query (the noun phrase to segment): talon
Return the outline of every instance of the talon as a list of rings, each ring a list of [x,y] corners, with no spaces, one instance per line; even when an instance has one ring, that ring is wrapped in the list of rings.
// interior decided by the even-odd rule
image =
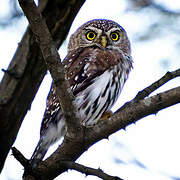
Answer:
[[[101,116],[100,120],[104,120],[107,119],[113,115],[113,113],[110,109],[109,111],[107,111]]]

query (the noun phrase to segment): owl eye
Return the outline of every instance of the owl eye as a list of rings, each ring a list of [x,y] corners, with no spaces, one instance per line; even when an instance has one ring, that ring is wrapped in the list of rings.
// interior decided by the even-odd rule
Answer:
[[[86,38],[91,41],[94,39],[95,39],[96,36],[95,32],[91,31],[90,31],[86,33]]]
[[[112,32],[110,35],[111,39],[116,42],[117,41],[118,41],[120,37],[119,35],[120,34],[116,32]]]

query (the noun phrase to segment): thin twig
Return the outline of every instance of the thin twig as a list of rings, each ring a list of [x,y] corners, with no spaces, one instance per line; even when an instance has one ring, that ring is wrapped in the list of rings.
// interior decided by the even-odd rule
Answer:
[[[33,32],[36,38],[41,50],[48,69],[53,79],[54,83],[56,87],[56,95],[58,96],[66,121],[66,122],[68,129],[68,134],[72,134],[69,136],[73,138],[78,131],[80,127],[80,121],[76,116],[76,109],[74,105],[73,104],[73,100],[74,98],[72,93],[70,89],[68,81],[65,78],[65,72],[58,53],[57,49],[56,49],[54,44],[50,33],[44,19],[43,20],[42,16],[33,0],[29,1],[25,0],[19,0],[19,3],[22,9],[30,24],[31,29]]]
[[[22,166],[23,166],[26,171],[32,175],[35,176],[31,178],[29,178],[34,180],[34,178],[35,177],[37,177],[37,179],[39,179],[39,175],[40,173],[37,168],[35,169],[33,169],[31,164],[30,163],[28,159],[26,159],[20,151],[14,147],[12,147],[11,150],[12,150],[12,154],[17,161],[19,161]]]
[[[31,167],[31,166],[28,160],[23,156],[21,152],[14,147],[12,147],[11,150],[12,150],[12,154],[21,164],[24,168],[26,168]]]
[[[180,76],[180,69],[178,69],[176,70],[171,72],[167,72],[164,76],[152,84],[141,91],[137,94],[133,101],[135,101],[143,99],[148,96],[153,92],[166,83],[170,80],[172,80],[172,79],[177,77]]]
[[[69,169],[72,169],[85,174],[86,176],[91,175],[97,176],[98,177],[104,180],[124,180],[116,176],[115,178],[115,176],[111,176],[103,172],[100,168],[96,169],[82,165],[71,161],[63,161],[62,160],[61,165]]]
[[[9,70],[1,69],[2,71],[3,72],[8,74],[16,79],[20,79],[21,77],[21,75],[16,72],[16,71],[12,69],[13,70]]]

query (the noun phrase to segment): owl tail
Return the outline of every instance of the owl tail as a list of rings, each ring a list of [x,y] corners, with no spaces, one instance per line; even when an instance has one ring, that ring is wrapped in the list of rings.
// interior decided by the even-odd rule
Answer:
[[[37,167],[40,162],[41,162],[45,155],[49,147],[43,145],[43,138],[40,138],[40,139],[31,158],[30,161],[31,164],[33,168]]]

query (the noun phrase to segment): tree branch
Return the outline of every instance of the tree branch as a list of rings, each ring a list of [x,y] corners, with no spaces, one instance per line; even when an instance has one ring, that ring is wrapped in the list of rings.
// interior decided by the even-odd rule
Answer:
[[[180,76],[180,69],[178,69],[176,70],[171,72],[167,72],[164,76],[149,86],[141,91],[137,94],[134,100],[139,100],[143,99],[148,96],[153,92],[166,83],[170,80],[172,80],[172,79],[177,77]]]
[[[18,160],[23,167],[24,167],[25,171],[26,171],[32,175],[30,176],[29,176],[25,174],[23,175],[27,178],[25,179],[31,180],[35,180],[34,176],[35,177],[38,179],[40,172],[39,173],[37,169],[35,172],[33,167],[32,169],[32,166],[29,161],[29,160],[25,158],[21,152],[14,147],[12,147],[11,150],[12,150],[12,154],[16,160]]]
[[[124,129],[129,125],[146,116],[157,113],[159,111],[167,107],[171,106],[175,104],[180,103],[180,86],[169,90],[150,97],[137,101],[132,100],[128,103],[117,111],[113,116],[107,119],[98,122],[94,127],[85,129],[84,135],[84,139],[78,138],[72,140],[65,136],[63,143],[60,146],[48,159],[40,163],[40,165],[34,170],[38,172],[42,176],[38,177],[32,175],[32,177],[36,177],[36,179],[40,178],[44,180],[48,179],[52,179],[56,177],[68,169],[60,165],[62,161],[74,161],[78,158],[91,146],[101,140],[108,137],[112,134],[119,130]],[[37,174],[36,172],[33,174]]]
[[[75,170],[79,172],[83,173],[87,176],[89,175],[93,175],[98,177],[104,180],[124,180],[118,177],[112,176],[111,176],[103,172],[100,168],[96,169],[84,166],[80,164],[70,161],[63,161],[62,160],[61,165],[69,169]]]
[[[154,114],[163,109],[178,103],[180,103],[180,86],[175,88],[142,100],[135,102],[131,103],[131,100],[126,107],[118,110],[113,116],[105,120],[99,122],[92,128],[86,129],[83,142],[82,140],[71,141],[65,137],[64,141],[60,147],[46,160],[38,167],[44,176],[49,176],[55,178],[57,174],[61,174],[65,170],[57,165],[65,160],[74,161],[78,158],[91,146],[101,140],[108,137],[119,130],[124,129],[129,125],[148,115]]]
[[[83,173],[87,176],[89,175],[93,175],[103,179],[104,180],[122,180],[121,178],[113,176],[111,176],[103,172],[100,168],[96,169],[84,166],[80,164],[70,161],[62,161],[61,160],[60,165],[68,170],[69,169],[75,170],[79,172]],[[21,153],[21,152],[14,147],[12,147],[12,152],[13,156],[17,159],[26,170],[32,174],[37,177],[39,176],[39,172],[38,171],[33,169],[29,162]]]
[[[30,165],[28,160],[23,156],[21,152],[14,147],[11,148],[12,152],[12,155],[20,162],[22,166],[28,169],[30,168],[27,168],[32,166]]]
[[[20,5],[30,24],[30,26],[32,30],[35,35],[48,69],[53,79],[54,83],[56,87],[56,95],[58,96],[64,116],[65,116],[67,126],[70,137],[75,137],[80,128],[80,121],[76,116],[76,109],[73,103],[74,98],[72,93],[68,82],[65,78],[65,71],[61,62],[60,59],[58,52],[54,44],[50,33],[44,19],[43,19],[41,14],[33,0],[31,1],[19,0]]]
[[[156,114],[159,111],[166,108],[176,104],[180,102],[180,86],[167,91],[166,91],[150,97],[137,101],[134,99],[131,101],[125,104],[125,107],[123,106],[111,117],[98,123],[98,124],[94,126],[93,131],[94,137],[96,134],[100,138],[104,137],[108,137],[111,134],[121,129],[124,129],[129,125],[136,122],[137,121],[142,118],[152,114]],[[89,135],[89,136],[92,135],[92,131]]]

